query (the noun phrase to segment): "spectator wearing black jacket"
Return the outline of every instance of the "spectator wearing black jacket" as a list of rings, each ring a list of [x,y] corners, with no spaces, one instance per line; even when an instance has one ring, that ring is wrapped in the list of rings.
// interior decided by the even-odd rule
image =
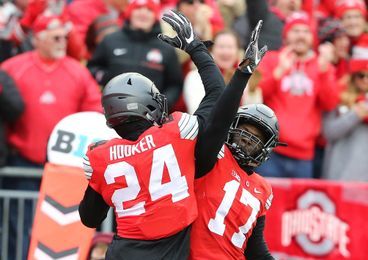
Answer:
[[[122,29],[107,36],[104,39],[97,47],[91,59],[88,63],[88,68],[100,84],[104,85],[115,76],[127,72],[138,72],[153,81],[162,94],[167,97],[170,109],[176,103],[182,91],[183,79],[180,65],[174,48],[165,44],[156,38],[161,29],[159,23],[159,17],[160,13],[159,6],[152,0],[144,0],[142,1],[134,1],[129,4],[125,13],[127,18]]]
[[[6,124],[15,121],[21,115],[24,110],[24,103],[22,98],[16,87],[16,86],[12,78],[4,71],[0,69],[0,166],[5,165],[7,156],[7,152],[6,133]]]

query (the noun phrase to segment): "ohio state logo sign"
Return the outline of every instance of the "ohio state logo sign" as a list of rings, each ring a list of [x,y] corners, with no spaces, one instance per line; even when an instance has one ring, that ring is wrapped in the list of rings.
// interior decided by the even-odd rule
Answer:
[[[281,242],[284,247],[289,246],[294,238],[297,244],[308,254],[316,256],[321,256],[329,254],[333,250],[337,248],[341,255],[347,258],[350,256],[347,246],[350,240],[347,233],[350,228],[348,224],[340,219],[336,215],[336,208],[333,202],[324,192],[312,190],[309,190],[299,197],[297,201],[297,209],[295,210],[284,212],[282,216],[282,237]]]

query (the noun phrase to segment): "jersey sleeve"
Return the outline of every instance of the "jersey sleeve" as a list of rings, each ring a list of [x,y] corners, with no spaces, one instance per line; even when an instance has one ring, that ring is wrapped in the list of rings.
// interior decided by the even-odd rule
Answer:
[[[83,168],[86,179],[89,180],[91,179],[93,172],[93,170],[90,164],[89,158],[86,153],[83,158]]]
[[[265,191],[265,195],[264,200],[262,204],[263,204],[263,211],[262,215],[265,215],[267,211],[268,211],[272,204],[273,196],[272,188],[270,184],[263,178],[262,177],[263,181],[263,188]]]
[[[191,115],[186,113],[182,113],[180,118],[178,122],[178,125],[180,133],[180,138],[183,139],[193,140],[198,136],[199,126],[197,116]]]
[[[101,182],[99,174],[97,174],[96,165],[94,162],[98,161],[98,151],[94,149],[98,148],[97,147],[106,143],[106,140],[102,140],[91,144],[89,146],[87,152],[83,158],[83,169],[86,177],[89,182],[89,186],[95,190],[97,192],[101,194],[101,190],[100,185],[101,187]]]

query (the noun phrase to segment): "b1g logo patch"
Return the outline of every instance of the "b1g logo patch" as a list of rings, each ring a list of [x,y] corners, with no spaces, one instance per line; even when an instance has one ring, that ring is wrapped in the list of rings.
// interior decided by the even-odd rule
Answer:
[[[107,140],[118,137],[114,130],[107,127],[105,118],[103,114],[96,112],[82,112],[73,114],[64,118],[56,125],[51,134],[48,144],[47,151],[48,161],[55,164],[82,167],[83,161],[83,157],[87,150],[89,144],[102,140]]]
[[[322,191],[310,190],[300,196],[297,201],[297,209],[291,211],[287,211],[282,214],[282,237],[281,242],[284,247],[289,246],[294,238],[297,244],[301,247],[303,251],[313,256],[323,256],[328,254],[336,248],[342,256],[346,258],[350,257],[350,253],[347,247],[350,240],[347,234],[350,228],[348,224],[340,219],[336,215],[336,207],[333,201]]]

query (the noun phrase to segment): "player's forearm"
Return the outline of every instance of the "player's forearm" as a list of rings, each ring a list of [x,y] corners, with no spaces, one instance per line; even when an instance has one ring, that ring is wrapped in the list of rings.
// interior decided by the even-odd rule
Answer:
[[[82,201],[79,206],[79,211],[81,222],[86,226],[91,228],[95,228],[100,225],[105,218],[106,218],[109,207],[104,201],[101,195],[94,191],[89,185],[86,190]]]
[[[249,238],[247,243],[247,247],[244,253],[244,256],[245,254],[247,260],[274,260],[273,256],[271,254],[265,241],[263,231],[264,233],[265,221],[265,216],[260,216],[257,220],[256,226],[254,228],[252,234]]]
[[[206,173],[211,170],[216,162],[218,153],[225,141],[228,133],[229,128],[237,112],[244,89],[251,75],[237,70],[234,74],[231,80],[216,103],[207,123],[204,130],[198,138],[198,143],[196,149],[196,164],[197,169],[196,176],[197,178],[201,177]]]
[[[225,84],[222,75],[219,70],[205,46],[202,44],[196,48],[191,54],[192,60],[195,62],[205,90],[205,95],[201,101],[198,107],[194,113],[197,116],[199,125],[199,131],[198,136],[203,136],[202,134],[208,123],[209,116],[216,105],[216,102],[223,91],[225,87]],[[201,138],[199,137],[198,140]]]
[[[225,87],[225,83],[223,77],[221,73],[207,49],[204,44],[199,44],[191,53],[191,57],[198,70],[200,76],[205,90],[205,95],[195,113],[198,116],[202,119],[207,120],[210,113],[214,106],[217,99],[218,99]]]

